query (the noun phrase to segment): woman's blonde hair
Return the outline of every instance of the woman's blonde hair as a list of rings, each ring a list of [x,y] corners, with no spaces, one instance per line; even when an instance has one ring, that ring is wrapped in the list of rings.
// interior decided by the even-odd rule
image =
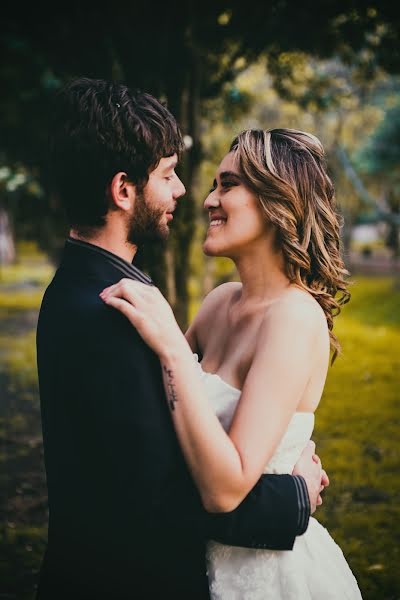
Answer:
[[[275,227],[277,244],[283,253],[286,272],[289,280],[307,291],[319,302],[326,316],[333,353],[332,362],[340,351],[340,345],[333,331],[333,317],[339,314],[341,307],[351,298],[346,283],[347,270],[341,257],[340,220],[336,210],[334,187],[327,173],[324,149],[319,139],[312,134],[292,129],[278,129],[265,130],[247,130],[241,133],[233,140],[230,150],[237,158],[239,168],[247,186],[255,192],[269,222]]]

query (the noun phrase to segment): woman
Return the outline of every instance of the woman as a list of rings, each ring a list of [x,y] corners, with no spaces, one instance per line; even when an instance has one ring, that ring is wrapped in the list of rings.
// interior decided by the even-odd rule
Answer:
[[[340,256],[339,222],[335,211],[334,189],[326,171],[324,152],[319,140],[311,134],[289,129],[247,130],[235,139],[219,167],[214,184],[205,202],[210,221],[204,246],[206,255],[230,257],[236,265],[241,281],[220,285],[207,296],[184,338],[166,301],[156,288],[125,280],[103,292],[103,301],[124,313],[160,358],[169,405],[180,445],[207,510],[214,512],[234,510],[264,472],[289,474],[313,431],[314,413],[322,395],[332,350],[334,360],[340,348],[332,330],[334,317],[349,298],[345,280],[346,272]],[[321,525],[313,517],[305,534],[297,539],[293,551],[283,552],[230,547],[211,541],[208,545],[208,572],[212,599],[328,599],[361,598],[360,591],[340,549]]]

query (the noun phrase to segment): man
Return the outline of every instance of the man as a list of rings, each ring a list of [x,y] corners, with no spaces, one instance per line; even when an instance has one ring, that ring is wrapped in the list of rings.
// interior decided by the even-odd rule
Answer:
[[[37,351],[49,509],[48,545],[42,566],[37,599],[85,599],[170,598],[208,599],[204,544],[207,537],[240,546],[291,549],[296,535],[301,535],[307,527],[310,511],[315,509],[324,480],[320,462],[312,458],[313,447],[308,448],[298,466],[298,475],[263,476],[248,497],[233,513],[210,515],[204,510],[179,449],[164,396],[161,371],[157,357],[120,313],[106,306],[98,295],[104,288],[127,276],[151,285],[151,279],[132,264],[138,245],[167,236],[178,198],[186,191],[174,168],[183,149],[181,133],[171,113],[152,96],[110,82],[83,78],[70,82],[57,98],[49,165],[53,188],[65,209],[71,228],[61,263],[43,298],[37,333]]]

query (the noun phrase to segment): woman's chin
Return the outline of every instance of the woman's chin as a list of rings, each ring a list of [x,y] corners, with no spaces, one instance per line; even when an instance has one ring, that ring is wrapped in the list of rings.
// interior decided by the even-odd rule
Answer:
[[[224,256],[224,254],[221,248],[218,248],[215,244],[209,243],[208,244],[207,239],[203,244],[203,252],[206,256],[215,257]]]
[[[210,256],[215,256],[215,248],[211,242],[210,244],[210,240],[206,239],[203,243],[203,251],[205,255]]]

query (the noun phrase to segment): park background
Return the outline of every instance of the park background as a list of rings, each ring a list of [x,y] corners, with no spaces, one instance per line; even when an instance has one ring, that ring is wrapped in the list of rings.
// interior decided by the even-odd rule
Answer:
[[[3,7],[0,29],[0,427],[0,599],[32,599],[46,541],[47,509],[35,352],[35,328],[42,295],[55,270],[67,231],[61,210],[47,192],[40,170],[46,155],[46,121],[52,96],[67,79],[79,75],[110,78],[149,91],[167,103],[184,130],[186,149],[178,171],[188,189],[177,210],[168,247],[139,252],[137,263],[149,272],[171,301],[182,327],[186,327],[206,293],[219,283],[237,279],[230,260],[206,258],[200,249],[207,225],[202,203],[212,183],[214,172],[233,138],[242,128],[294,127],[315,133],[324,144],[343,222],[343,257],[350,272],[352,299],[335,321],[334,327],[344,350],[331,369],[316,419],[314,439],[331,482],[317,516],[339,543],[359,582],[365,600],[394,600],[400,598],[399,358],[400,354],[400,95],[399,10],[393,2],[332,1],[262,2],[189,1],[182,3],[171,1],[161,4],[139,1],[98,8],[72,3],[55,9]]]

